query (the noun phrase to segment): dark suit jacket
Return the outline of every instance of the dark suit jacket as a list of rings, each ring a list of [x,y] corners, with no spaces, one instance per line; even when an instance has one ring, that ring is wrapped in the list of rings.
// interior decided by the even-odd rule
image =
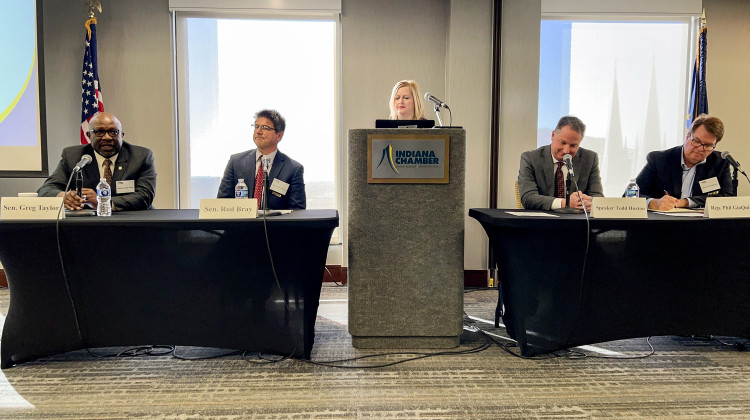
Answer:
[[[113,172],[112,199],[113,211],[152,209],[152,203],[155,195],[156,181],[156,173],[152,151],[148,148],[132,145],[124,141],[122,147],[112,167]],[[39,196],[52,197],[57,196],[65,188],[72,171],[83,155],[89,154],[94,160],[82,169],[83,177],[83,187],[95,189],[100,179],[100,175],[93,147],[89,144],[68,147],[63,149],[60,162],[54,172],[47,178],[38,191]],[[135,184],[135,192],[121,194],[117,192],[116,181],[124,181],[133,180]],[[71,183],[71,189],[75,188],[75,179]]]
[[[682,186],[682,171],[681,162],[682,146],[677,146],[666,150],[651,152],[647,155],[647,163],[637,177],[636,181],[640,189],[640,196],[650,198],[661,198],[666,190],[670,195],[680,198]],[[706,158],[706,163],[697,165],[692,190],[691,198],[699,207],[703,207],[707,196],[731,196],[733,192],[729,162],[722,159],[719,151],[714,151]],[[718,178],[720,189],[713,192],[703,193],[700,187],[699,181],[714,177]]]
[[[555,197],[555,182],[554,175],[557,168],[552,162],[551,145],[546,145],[535,150],[524,152],[521,157],[518,179],[520,196],[524,208],[531,209],[550,210]],[[580,147],[572,160],[576,180],[579,188],[583,193],[593,197],[603,197],[603,190],[598,165],[598,157],[596,153]]]
[[[303,174],[304,170],[303,165],[277,150],[268,179],[268,209],[306,209],[306,198]],[[232,155],[229,160],[219,187],[217,198],[233,198],[235,187],[239,179],[244,179],[249,188],[251,196],[254,188],[256,153],[257,148],[244,152]],[[286,194],[282,195],[269,189],[275,178],[290,184]]]

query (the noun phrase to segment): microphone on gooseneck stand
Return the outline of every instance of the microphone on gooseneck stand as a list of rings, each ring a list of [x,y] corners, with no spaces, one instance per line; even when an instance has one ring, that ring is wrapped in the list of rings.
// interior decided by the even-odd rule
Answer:
[[[89,155],[83,155],[79,162],[76,165],[73,169],[73,173],[74,172],[80,171],[83,167],[92,162],[92,157]]]
[[[572,193],[573,195],[573,181],[575,177],[572,161],[572,156],[569,154],[565,154],[563,158],[563,162],[567,168],[567,178],[566,182],[567,186],[566,197],[566,207],[570,208],[571,198]]]
[[[264,173],[264,177],[262,190],[261,209],[257,212],[265,217],[268,216],[280,215],[282,213],[277,210],[268,210],[268,188],[269,190],[268,180],[270,172],[270,159],[264,156],[261,161]]]
[[[563,157],[563,161],[568,171],[566,185],[566,207],[558,209],[553,209],[553,211],[561,213],[580,213],[581,211],[570,206],[571,196],[574,192],[573,188],[574,186],[579,195],[581,202],[583,202],[582,198],[578,189],[577,183],[575,178],[573,165],[572,160],[572,156],[569,154],[565,154]]]
[[[264,175],[263,187],[262,196],[262,201],[261,206],[263,211],[267,210],[267,195],[268,185],[269,167],[270,163],[268,157],[263,156],[261,162],[263,167]]]
[[[729,151],[721,151],[721,157],[726,160],[734,169],[732,177],[733,195],[737,196],[738,183],[737,174],[738,172],[743,174],[750,183],[750,179],[746,173],[741,167],[739,162],[734,159],[731,155]]]
[[[734,159],[731,155],[729,151],[722,151],[721,153],[721,157],[726,160],[738,171],[747,177],[747,175],[744,170],[742,170],[740,163]]]
[[[565,164],[568,170],[568,174],[574,176],[574,171],[572,161],[572,156],[569,154],[565,154],[563,157],[564,164]]]
[[[83,176],[81,170],[84,167],[92,161],[92,157],[89,155],[83,155],[80,160],[73,169],[73,171],[76,175],[76,191],[78,196],[81,197],[82,195],[82,190]]]
[[[82,171],[78,170],[80,171],[75,172],[76,178],[76,191],[78,196],[82,198],[82,193],[83,175]]]
[[[79,161],[74,167],[68,181],[68,183],[65,188],[67,192],[74,175],[76,177],[75,186],[77,195],[82,198],[82,189],[83,179],[82,168],[92,162],[93,158],[89,155],[83,155]],[[92,216],[96,214],[94,210],[90,209],[70,210],[66,210],[66,217],[77,216]]]

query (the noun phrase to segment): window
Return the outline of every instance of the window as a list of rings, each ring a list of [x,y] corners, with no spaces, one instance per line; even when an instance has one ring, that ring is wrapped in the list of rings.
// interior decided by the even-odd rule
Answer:
[[[277,109],[286,120],[286,130],[278,149],[304,165],[308,208],[340,209],[341,181],[336,178],[340,168],[339,102],[337,95],[339,82],[339,18],[337,13],[328,15],[260,16],[210,15],[204,14],[179,13],[175,19],[179,134],[180,208],[198,208],[200,198],[215,198],[222,175],[230,155],[255,148],[252,138],[253,115],[260,109]]]
[[[635,177],[644,165],[647,152],[680,145],[684,139],[690,67],[693,41],[691,18],[682,18],[637,21],[625,20],[542,20],[541,29],[538,134],[538,146],[549,144],[551,133],[560,117],[569,114],[578,116],[588,126],[581,146],[598,153],[605,196],[621,196],[630,178]]]

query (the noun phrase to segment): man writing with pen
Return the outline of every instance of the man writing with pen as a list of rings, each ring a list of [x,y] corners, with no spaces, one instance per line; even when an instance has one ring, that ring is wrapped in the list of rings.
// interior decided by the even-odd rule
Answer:
[[[724,135],[724,125],[719,118],[701,113],[693,122],[682,145],[662,151],[648,153],[646,164],[636,179],[642,196],[647,198],[649,209],[666,211],[675,208],[685,208],[704,207],[707,196],[732,196],[732,188],[729,162],[721,157],[720,153],[715,148]]]

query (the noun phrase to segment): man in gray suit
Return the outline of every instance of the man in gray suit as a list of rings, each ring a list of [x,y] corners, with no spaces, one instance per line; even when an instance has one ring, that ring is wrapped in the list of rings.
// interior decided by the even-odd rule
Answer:
[[[518,179],[520,196],[524,208],[546,210],[566,207],[565,188],[565,179],[567,179],[567,169],[563,163],[563,155],[571,154],[576,181],[581,192],[581,198],[576,194],[572,194],[570,198],[572,208],[582,209],[584,204],[589,211],[592,197],[603,197],[603,190],[598,165],[598,157],[595,152],[579,147],[585,132],[585,125],[579,118],[572,116],[566,116],[561,118],[551,136],[551,144],[522,154]]]
[[[100,111],[89,121],[89,130],[86,134],[91,144],[73,146],[63,149],[61,159],[55,171],[47,178],[38,191],[39,196],[52,197],[65,195],[64,204],[68,210],[80,210],[86,206],[96,208],[98,201],[95,189],[102,177],[111,179],[112,197],[112,211],[150,209],[155,195],[156,181],[156,173],[152,151],[148,148],[132,145],[123,141],[124,134],[120,121],[112,114]],[[71,189],[65,193],[66,185],[74,168],[84,155],[91,157],[93,161],[81,169],[84,178],[80,197],[75,187],[75,181],[71,181]]]
[[[260,208],[260,198],[262,194],[262,186],[264,174],[262,160],[267,159],[270,167],[268,175],[267,205],[268,209],[306,209],[306,197],[304,181],[304,169],[302,165],[279,151],[277,146],[283,137],[285,128],[285,119],[275,110],[260,110],[255,116],[253,139],[258,149],[253,149],[240,153],[231,156],[227,165],[217,193],[217,198],[230,198],[235,197],[235,187],[239,179],[243,179],[249,188],[249,197],[258,199]]]

